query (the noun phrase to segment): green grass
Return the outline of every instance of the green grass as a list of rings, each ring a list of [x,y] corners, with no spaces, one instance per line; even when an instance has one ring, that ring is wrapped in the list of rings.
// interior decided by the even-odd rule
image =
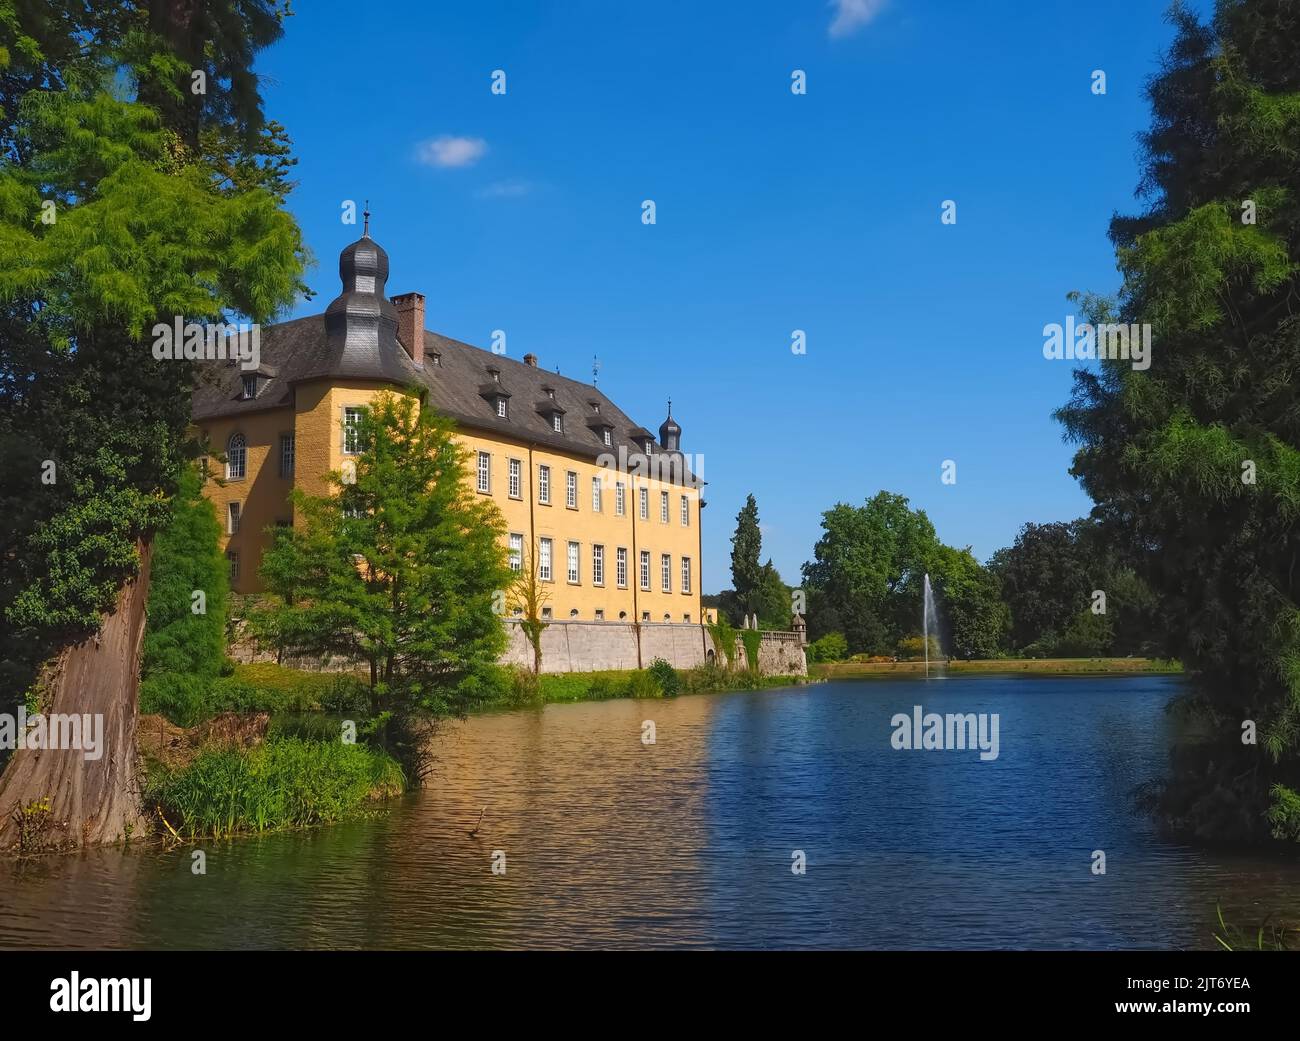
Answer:
[[[536,677],[524,670],[515,670],[509,691],[500,698],[483,706],[488,711],[553,704],[627,698],[662,698],[663,681],[647,669],[546,674]],[[715,664],[674,671],[678,681],[678,693],[699,694],[733,690],[753,690],[806,683],[804,676],[762,676],[745,669],[729,670]]]
[[[373,799],[399,793],[405,784],[401,769],[390,757],[365,745],[283,738],[269,741],[250,750],[213,748],[202,751],[191,765],[181,770],[156,769],[150,776],[145,793],[148,806],[160,808],[172,828],[185,837],[214,837],[335,822],[359,815]]]
[[[324,711],[341,712],[365,710],[367,686],[357,677],[346,674],[309,672],[282,667],[274,663],[235,664],[231,675],[215,677],[167,674],[155,677],[147,691],[142,686],[141,711],[147,713],[159,713],[178,726],[195,726],[222,712],[249,713],[263,711],[275,713]]]
[[[1107,674],[1174,674],[1183,672],[1180,662],[1157,659],[1127,658],[1024,659],[953,661],[946,665],[931,663],[930,668],[952,674],[1046,674],[1069,675]],[[924,661],[901,661],[884,663],[848,662],[809,664],[810,675],[823,679],[844,679],[886,676],[903,673],[924,673]]]

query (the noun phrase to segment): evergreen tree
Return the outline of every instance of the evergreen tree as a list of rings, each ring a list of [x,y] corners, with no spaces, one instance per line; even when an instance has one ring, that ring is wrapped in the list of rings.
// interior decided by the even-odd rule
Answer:
[[[473,495],[466,480],[466,450],[454,440],[451,423],[406,394],[383,393],[367,409],[360,429],[365,451],[356,460],[355,482],[344,484],[341,472],[329,475],[339,493],[318,497],[294,490],[296,525],[275,530],[276,542],[264,557],[261,575],[278,601],[255,616],[253,626],[292,654],[329,654],[358,659],[369,664],[373,713],[459,715],[493,691],[496,661],[506,644],[498,609],[515,577],[506,564],[503,519],[494,505]]]
[[[750,494],[738,515],[735,532],[732,537],[731,568],[736,602],[742,614],[749,615],[759,610],[758,593],[763,577],[760,561],[761,537],[757,507],[755,497]]]
[[[1200,718],[1209,741],[1180,746],[1166,781],[1153,792],[1155,805],[1174,826],[1211,838],[1300,837],[1300,575],[1296,569],[1300,512],[1300,107],[1300,7],[1289,0],[1218,0],[1212,22],[1204,25],[1181,3],[1171,10],[1177,38],[1148,91],[1154,122],[1143,140],[1145,159],[1140,191],[1150,205],[1137,217],[1115,217],[1110,228],[1124,282],[1116,300],[1080,297],[1090,319],[1151,324],[1151,368],[1140,372],[1121,359],[1076,374],[1073,400],[1057,414],[1079,447],[1072,470],[1092,498],[1108,536],[1129,546],[1156,591],[1174,649],[1189,668],[1193,689],[1186,706]],[[1259,727],[1260,746],[1243,742],[1249,720]]]

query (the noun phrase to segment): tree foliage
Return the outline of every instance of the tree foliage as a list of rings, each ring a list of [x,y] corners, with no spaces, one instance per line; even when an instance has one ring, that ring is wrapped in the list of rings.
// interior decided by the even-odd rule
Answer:
[[[1300,621],[1297,520],[1300,515],[1300,187],[1300,8],[1286,0],[1218,0],[1212,20],[1204,24],[1182,4],[1172,9],[1176,41],[1147,89],[1154,119],[1143,141],[1142,214],[1114,219],[1110,228],[1124,282],[1115,301],[1083,297],[1085,310],[1152,326],[1153,363],[1143,372],[1116,361],[1076,373],[1073,397],[1057,414],[1078,447],[1072,470],[1097,504],[1094,512],[1110,538],[1130,548],[1158,596],[1173,649],[1190,669],[1194,688],[1188,704],[1213,738],[1180,749],[1156,804],[1173,824],[1211,838],[1252,838],[1271,827],[1274,835],[1300,838]],[[1256,720],[1264,737],[1260,747],[1242,743],[1243,721]]]
[[[750,493],[737,517],[736,529],[732,537],[731,569],[736,602],[742,614],[749,615],[759,609],[758,596],[763,574],[760,563],[761,539],[757,506],[754,496]]]
[[[56,649],[91,632],[137,565],[136,544],[167,521],[168,503],[189,451],[184,441],[192,377],[189,363],[154,360],[146,334],[158,320],[212,320],[237,315],[263,322],[293,302],[305,257],[297,225],[283,208],[285,154],[264,152],[270,127],[263,120],[251,56],[279,33],[282,6],[265,2],[133,3],[110,0],[94,4],[0,4],[0,453],[8,462],[0,479],[0,508],[8,520],[0,545],[6,564],[0,582],[0,612],[5,617],[5,683],[11,693],[29,681],[35,666]],[[206,93],[190,90],[192,71],[206,71]],[[222,174],[231,167],[244,171],[241,182]]]
[[[356,460],[355,481],[346,484],[340,471],[328,475],[339,492],[318,497],[294,490],[296,526],[276,529],[274,546],[265,554],[261,574],[275,601],[255,616],[254,627],[293,654],[335,654],[369,663],[373,712],[462,714],[493,690],[496,660],[506,645],[497,604],[514,578],[501,545],[505,524],[494,505],[473,495],[466,482],[466,450],[454,439],[450,421],[421,406],[413,395],[384,392],[373,400],[360,425],[364,450]]]

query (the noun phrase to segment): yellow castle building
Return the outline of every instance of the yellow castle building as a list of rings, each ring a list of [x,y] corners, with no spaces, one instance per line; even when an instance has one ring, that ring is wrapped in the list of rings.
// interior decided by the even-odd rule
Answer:
[[[388,254],[369,236],[368,223],[362,238],[343,249],[338,266],[344,290],[323,313],[267,327],[260,334],[260,362],[254,370],[233,361],[204,363],[194,395],[193,423],[213,449],[224,452],[225,462],[214,464],[225,480],[204,484],[224,526],[223,544],[235,593],[261,591],[258,569],[273,526],[294,524],[290,492],[296,486],[315,496],[330,493],[326,473],[345,470],[349,458],[360,454],[355,427],[368,403],[381,391],[416,388],[424,405],[451,417],[469,454],[468,479],[476,494],[492,499],[505,518],[511,567],[536,566],[549,594],[543,614],[554,620],[701,623],[701,481],[692,473],[680,448],[681,429],[670,414],[659,429],[659,438],[630,419],[596,387],[544,371],[531,353],[520,362],[425,330],[425,297],[417,292],[387,298]]]

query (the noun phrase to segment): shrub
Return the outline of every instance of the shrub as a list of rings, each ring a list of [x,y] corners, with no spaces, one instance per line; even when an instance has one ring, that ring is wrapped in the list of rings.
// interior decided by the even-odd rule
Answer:
[[[681,684],[679,676],[675,669],[665,659],[656,658],[649,667],[648,672],[655,678],[663,697],[675,697],[679,693]]]
[[[847,654],[847,641],[843,634],[836,632],[830,632],[807,646],[807,657],[810,662],[831,662],[843,660]]]
[[[663,698],[663,691],[656,677],[651,673],[645,670],[638,670],[632,673],[628,686],[628,696],[636,699]]]
[[[740,632],[747,658],[748,668],[752,671],[759,671],[759,651],[761,644],[762,634],[760,630],[747,629]]]

